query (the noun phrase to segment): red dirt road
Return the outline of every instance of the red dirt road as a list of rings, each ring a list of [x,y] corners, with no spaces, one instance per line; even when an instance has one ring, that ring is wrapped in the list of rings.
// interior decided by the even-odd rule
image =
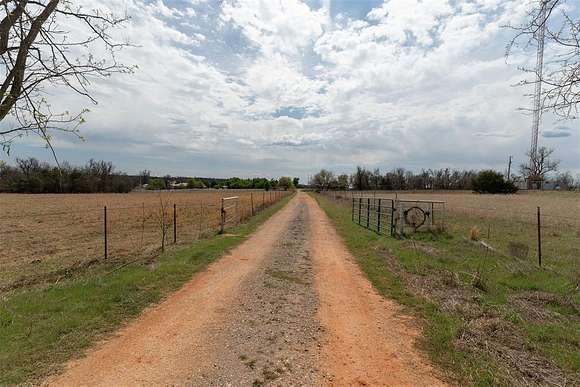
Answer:
[[[319,318],[327,333],[323,340],[322,352],[323,368],[333,376],[329,382],[334,385],[437,386],[445,385],[435,375],[434,370],[413,345],[419,333],[412,323],[412,319],[401,314],[400,307],[395,303],[380,296],[361,272],[328,218],[312,197],[307,197],[311,215],[312,254],[314,258],[317,290],[320,299]]]
[[[179,291],[160,304],[148,310],[109,340],[99,344],[83,358],[69,363],[63,373],[48,380],[48,385],[105,385],[109,386],[134,385],[354,385],[424,386],[444,385],[426,359],[413,345],[418,333],[411,319],[402,315],[398,306],[378,295],[356,265],[328,219],[313,199],[305,194],[299,193],[286,207],[270,219],[249,239],[193,278]]]

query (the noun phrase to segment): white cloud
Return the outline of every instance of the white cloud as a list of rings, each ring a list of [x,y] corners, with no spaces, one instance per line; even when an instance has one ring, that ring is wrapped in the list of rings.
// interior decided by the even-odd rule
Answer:
[[[515,0],[476,0],[466,1],[428,0],[391,0],[365,13],[365,19],[351,19],[346,11],[332,21],[331,10],[342,3],[326,1],[317,10],[298,0],[232,0],[220,3],[192,0],[188,2],[122,0],[84,0],[85,5],[130,13],[133,22],[119,33],[138,45],[119,54],[122,61],[140,65],[133,76],[117,76],[92,84],[99,103],[88,116],[89,122],[82,131],[89,139],[84,148],[106,145],[145,158],[166,158],[168,148],[174,158],[204,160],[203,164],[183,165],[180,174],[239,174],[245,164],[248,175],[259,173],[305,175],[316,168],[327,167],[347,171],[358,163],[386,168],[401,164],[412,168],[444,166],[475,168],[496,166],[509,154],[523,155],[528,146],[529,119],[515,110],[528,104],[522,89],[510,87],[523,77],[515,67],[527,58],[515,55],[507,65],[503,54],[510,34],[500,26],[520,21],[525,16],[526,2]],[[580,130],[571,130],[569,140],[557,154],[571,168],[580,169]],[[87,102],[65,91],[54,91],[57,106],[71,110],[85,106]],[[162,162],[153,172],[167,173]],[[558,138],[546,130],[545,141]],[[546,126],[553,127],[550,117],[546,116]],[[142,166],[128,165],[135,171]]]

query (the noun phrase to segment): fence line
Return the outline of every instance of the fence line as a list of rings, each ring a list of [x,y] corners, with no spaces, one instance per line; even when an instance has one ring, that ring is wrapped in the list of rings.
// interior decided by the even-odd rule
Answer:
[[[336,200],[352,200],[352,198],[365,197],[371,192],[372,198],[376,199],[380,198],[385,199],[394,199],[411,202],[425,200],[423,199],[417,199],[399,198],[400,194],[409,193],[431,195],[429,191],[393,191],[393,193],[382,191],[350,191],[331,190],[322,192],[325,196],[330,197]],[[448,210],[452,212],[458,212],[455,210],[471,210],[489,213],[495,213],[507,211],[503,208],[476,207],[460,205],[448,205]],[[580,227],[580,205],[577,210],[579,216],[567,216],[541,213],[541,218],[548,218],[560,221],[565,225],[571,224],[564,221],[570,221],[576,226]],[[532,205],[529,211],[524,211],[512,208],[508,209],[510,214],[527,216],[531,221],[531,224],[536,225],[536,211],[537,205]],[[454,194],[460,194],[456,192]]]
[[[555,270],[559,264],[580,269],[580,261],[577,255],[577,248],[580,244],[580,226],[570,227],[565,222],[559,223],[545,223],[546,218],[555,219],[569,219],[578,220],[578,218],[561,216],[542,213],[541,207],[536,206],[529,212],[517,211],[530,217],[526,220],[509,218],[509,214],[502,214],[500,209],[494,210],[488,208],[468,207],[478,211],[494,212],[498,216],[493,217],[455,210],[467,208],[463,206],[454,206],[447,204],[447,211],[446,226],[451,227],[453,232],[458,232],[468,239],[472,229],[478,225],[487,226],[487,230],[479,230],[480,238],[485,238],[506,255],[511,255],[518,258],[527,258],[533,253],[537,265],[544,266],[547,258]],[[369,200],[391,200],[397,203],[396,199],[385,198],[379,195],[372,198],[368,198],[346,191],[325,191],[321,193],[330,198],[351,205],[352,221],[375,231],[377,219],[372,216],[372,205],[367,204]],[[398,222],[401,212],[392,211],[392,219]],[[366,215],[371,208],[371,216]]]
[[[53,212],[61,215],[48,216],[28,215],[17,220],[0,217],[0,231],[3,249],[0,253],[0,290],[16,282],[25,283],[27,279],[43,275],[60,268],[64,269],[99,259],[126,262],[127,258],[150,257],[172,245],[183,245],[237,225],[287,196],[291,192],[279,191],[266,193],[257,192],[245,192],[233,206],[225,206],[226,218],[220,222],[221,198],[196,200],[195,202],[183,203],[183,196],[173,203],[170,198],[163,198],[157,205],[147,204],[117,207],[103,206],[97,209]]]

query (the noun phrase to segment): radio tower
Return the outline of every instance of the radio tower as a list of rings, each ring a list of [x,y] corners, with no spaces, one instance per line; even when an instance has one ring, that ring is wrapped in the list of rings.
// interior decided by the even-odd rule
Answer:
[[[535,160],[536,160],[538,144],[539,128],[542,112],[542,103],[541,99],[543,71],[544,47],[546,24],[546,11],[547,5],[550,0],[540,0],[540,11],[538,18],[540,24],[535,37],[538,42],[536,67],[535,71],[536,75],[535,89],[533,103],[533,112],[532,133],[529,164],[530,166],[530,175],[528,178],[528,188],[534,188],[534,185],[541,184],[541,177],[536,175]]]

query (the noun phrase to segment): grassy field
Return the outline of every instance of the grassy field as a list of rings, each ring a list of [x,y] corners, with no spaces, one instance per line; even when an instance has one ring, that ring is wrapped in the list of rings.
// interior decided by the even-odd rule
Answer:
[[[518,204],[517,196],[486,196],[461,193],[420,196],[448,201],[447,232],[430,232],[414,234],[403,240],[378,235],[352,223],[349,201],[334,201],[329,196],[316,195],[318,201],[333,220],[349,248],[357,258],[360,266],[380,292],[399,301],[423,319],[425,328],[424,346],[434,361],[460,380],[460,384],[483,385],[572,385],[580,383],[580,278],[578,268],[579,230],[570,225],[549,237],[551,244],[544,268],[537,267],[533,249],[533,224],[514,219],[509,210],[521,211],[539,200],[549,202],[555,208],[569,208],[577,205],[578,197],[568,195],[522,196],[523,204]],[[509,246],[511,241],[529,245],[528,255],[511,256]],[[466,212],[452,206],[483,208],[483,204],[500,209],[491,216],[484,210]],[[495,252],[481,246],[481,240],[486,240],[488,225],[491,229],[490,240]],[[473,241],[469,236],[474,225],[482,231]],[[573,213],[562,210],[559,214],[573,217]],[[552,222],[544,232],[556,226]],[[460,202],[470,205],[459,206]]]
[[[25,287],[41,282],[54,282],[102,261],[104,253],[104,238],[103,207],[107,205],[108,248],[109,259],[118,262],[126,262],[136,258],[155,255],[160,252],[163,230],[165,230],[165,246],[173,246],[173,205],[176,204],[177,244],[183,246],[206,236],[212,235],[218,230],[220,218],[220,201],[222,197],[239,196],[237,207],[231,209],[230,226],[252,215],[252,201],[255,209],[264,208],[281,196],[282,192],[209,190],[196,191],[140,192],[125,194],[44,194],[38,195],[16,194],[0,194],[0,204],[2,212],[0,219],[0,236],[2,247],[0,254],[0,293],[16,288]]]
[[[239,244],[261,224],[284,205],[290,198],[285,198],[252,218],[248,222],[233,228],[228,233],[196,242],[192,247],[167,253],[145,264],[141,262],[123,266],[107,264],[95,266],[81,276],[48,286],[21,291],[4,297],[0,302],[0,385],[37,382],[50,373],[59,369],[65,361],[80,354],[92,344],[116,329],[129,319],[136,316],[148,305],[158,302],[165,296],[178,288],[196,272],[201,270],[227,250]]]

